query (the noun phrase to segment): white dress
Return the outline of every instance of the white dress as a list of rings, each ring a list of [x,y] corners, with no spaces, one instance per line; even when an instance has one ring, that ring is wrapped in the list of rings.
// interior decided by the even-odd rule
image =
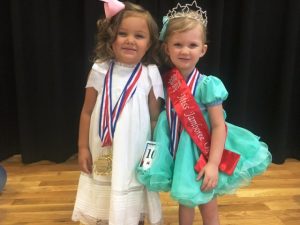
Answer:
[[[140,220],[144,220],[144,214],[148,219],[149,224],[162,224],[162,218],[159,194],[155,192],[150,192],[136,180],[135,169],[143,153],[146,141],[150,139],[151,132],[150,119],[148,104],[148,95],[152,87],[156,98],[160,97],[164,99],[163,87],[160,74],[156,65],[143,66],[141,75],[138,81],[135,93],[125,106],[117,122],[112,147],[101,147],[101,141],[99,137],[99,120],[101,100],[104,80],[106,74],[109,67],[109,62],[98,63],[96,62],[92,68],[86,87],[92,87],[96,89],[98,93],[97,100],[91,118],[89,138],[90,149],[94,163],[101,154],[112,151],[112,170],[111,175],[104,176],[96,173],[94,169],[90,176],[82,172],[80,176],[75,204],[72,219],[87,225],[96,224],[123,225],[137,225]],[[120,95],[134,67],[116,63],[113,69],[112,88],[112,101],[114,106]]]

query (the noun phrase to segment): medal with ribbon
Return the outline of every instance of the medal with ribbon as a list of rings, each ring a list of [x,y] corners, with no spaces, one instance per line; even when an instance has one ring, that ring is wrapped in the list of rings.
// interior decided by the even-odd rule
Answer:
[[[188,80],[188,85],[178,70],[174,68],[167,73],[164,80],[167,90],[168,95],[167,106],[167,115],[171,132],[171,141],[172,145],[171,148],[173,155],[176,150],[180,134],[183,127],[190,136],[201,152],[200,157],[194,168],[198,173],[204,167],[209,157],[210,143],[210,135],[209,130],[203,115],[198,105],[193,96],[199,76],[199,72],[195,68]],[[224,149],[219,167],[219,170],[231,176],[238,162],[240,155],[231,151]],[[175,123],[177,119],[177,123],[180,122],[180,126]],[[175,111],[174,113],[171,112],[173,107]],[[182,128],[178,129],[181,125]]]
[[[171,99],[168,97],[166,101],[166,107],[167,117],[169,125],[171,136],[171,142],[170,151],[172,156],[175,157],[179,139],[180,135],[181,130],[182,132],[182,127],[178,117],[176,111],[172,110],[172,106]],[[187,85],[189,88],[192,94],[194,95],[196,87],[196,84],[200,76],[200,75],[197,69],[195,68],[189,76],[187,80]],[[170,81],[173,82],[173,85],[178,85],[178,87],[182,84],[178,83],[174,83],[174,81]]]
[[[131,98],[134,94],[136,89],[137,83],[140,77],[142,71],[142,67],[141,63],[137,64],[134,69],[127,82],[119,98],[114,107],[112,105],[112,98],[111,94],[112,90],[112,76],[113,72],[114,62],[112,62],[105,77],[104,84],[102,95],[102,99],[100,109],[99,131],[99,135],[102,142],[102,146],[111,146],[117,122],[126,104]]]

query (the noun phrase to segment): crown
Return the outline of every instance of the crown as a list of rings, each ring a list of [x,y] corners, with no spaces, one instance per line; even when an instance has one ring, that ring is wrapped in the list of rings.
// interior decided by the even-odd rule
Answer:
[[[170,19],[184,17],[188,17],[197,20],[201,21],[204,26],[206,27],[208,22],[206,10],[204,12],[200,6],[199,7],[196,0],[192,0],[194,1],[190,4],[181,5],[180,3],[177,3],[176,7],[175,7],[168,11],[167,15],[166,16]],[[189,13],[191,12],[196,12],[193,14]]]

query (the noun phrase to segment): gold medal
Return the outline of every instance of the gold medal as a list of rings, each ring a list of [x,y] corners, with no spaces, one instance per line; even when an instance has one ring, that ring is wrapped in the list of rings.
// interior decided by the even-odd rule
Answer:
[[[96,161],[94,161],[94,172],[98,175],[106,176],[111,174],[112,168],[112,155],[111,150],[110,152],[106,154],[100,155]]]

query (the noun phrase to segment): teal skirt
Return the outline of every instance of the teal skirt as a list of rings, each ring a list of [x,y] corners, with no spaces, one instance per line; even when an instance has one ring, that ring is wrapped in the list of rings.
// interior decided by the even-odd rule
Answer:
[[[225,148],[233,152],[240,154],[240,159],[232,175],[228,175],[219,171],[218,185],[210,191],[206,192],[201,191],[201,187],[203,179],[196,180],[198,173],[193,169],[201,153],[188,134],[184,129],[181,134],[175,159],[174,161],[169,151],[170,140],[168,123],[166,113],[161,113],[156,127],[154,136],[157,146],[154,156],[152,167],[145,171],[137,166],[137,176],[139,181],[145,185],[150,191],[170,191],[171,197],[180,203],[189,207],[194,207],[198,205],[207,203],[217,196],[221,195],[234,193],[239,187],[248,185],[253,177],[264,172],[271,162],[272,158],[270,153],[266,144],[260,141],[258,136],[243,128],[227,123],[228,131],[225,146]]]

